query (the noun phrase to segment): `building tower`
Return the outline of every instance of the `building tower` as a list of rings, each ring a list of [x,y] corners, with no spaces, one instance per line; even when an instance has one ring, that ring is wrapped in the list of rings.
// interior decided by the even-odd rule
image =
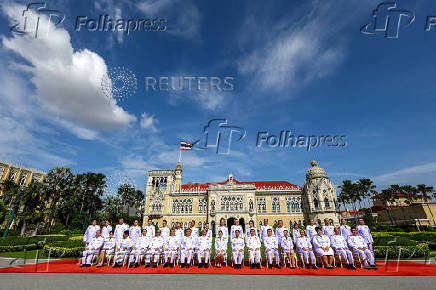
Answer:
[[[304,217],[307,223],[311,218],[316,222],[314,223],[324,224],[324,219],[326,218],[330,219],[333,224],[339,224],[339,208],[337,198],[335,185],[333,183],[328,177],[324,169],[319,167],[316,161],[314,159],[311,163],[311,167],[306,174],[306,180],[304,184],[303,191]]]

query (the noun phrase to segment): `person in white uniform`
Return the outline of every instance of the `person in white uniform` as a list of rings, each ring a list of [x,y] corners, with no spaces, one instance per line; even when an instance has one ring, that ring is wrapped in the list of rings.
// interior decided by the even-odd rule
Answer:
[[[100,252],[99,263],[98,261],[97,267],[102,267],[105,259],[107,255],[113,255],[115,250],[116,244],[116,240],[114,236],[114,232],[112,231],[110,231],[108,237],[104,239],[103,247],[102,248]]]
[[[124,222],[124,218],[119,218],[119,222],[116,226],[115,228],[114,235],[118,242],[120,242],[123,238],[124,233],[125,231],[129,231],[129,225],[125,223]]]
[[[132,255],[130,257],[130,262],[132,263],[134,258],[135,260],[135,267],[139,267],[141,262],[141,258],[144,257],[144,263],[147,265],[151,264],[150,263],[150,246],[152,239],[152,238],[147,235],[147,231],[148,230],[144,229],[142,231],[142,235],[137,239],[134,245],[134,247],[132,251]]]
[[[235,233],[235,237],[231,239],[232,255],[234,263],[234,268],[236,269],[240,269],[244,256],[244,251],[245,245],[244,240],[240,235],[240,231],[236,229]]]
[[[294,244],[294,246],[295,246],[297,238],[300,236],[300,230],[299,225],[298,223],[294,223],[292,232],[292,236]]]
[[[251,228],[250,234],[246,239],[246,246],[248,249],[249,258],[251,270],[252,269],[256,266],[259,270],[261,267],[260,268],[261,259],[261,253],[260,251],[261,247],[261,243],[260,239],[256,234],[255,228]]]
[[[93,256],[99,254],[104,242],[104,238],[100,236],[100,230],[95,231],[95,237],[92,238],[83,252],[82,259],[82,263],[80,267],[90,267],[91,265]]]
[[[322,227],[322,232],[326,235],[327,235],[330,240],[330,237],[334,235],[334,226],[332,225],[331,224],[329,219],[327,218],[325,218],[324,221],[325,225],[323,226]]]
[[[359,224],[356,228],[357,231],[359,235],[363,237],[368,249],[373,253],[373,246],[372,246],[374,241],[369,227],[368,226],[364,224],[364,220],[363,218],[359,218],[358,222]]]
[[[156,236],[155,235],[155,230],[156,230],[154,225],[153,224],[152,219],[148,219],[147,224],[148,225],[144,227],[147,231],[147,236],[152,237]]]
[[[87,247],[91,240],[96,236],[96,232],[100,230],[100,226],[96,224],[98,223],[97,222],[94,218],[91,222],[91,225],[88,226],[86,231],[83,237],[83,241],[86,248]]]
[[[272,228],[268,223],[268,219],[264,219],[263,225],[260,228],[260,237],[263,243],[264,238],[267,236],[267,231],[268,229],[272,229]]]
[[[317,235],[313,237],[312,244],[316,253],[321,257],[323,263],[325,268],[329,269],[333,269],[334,256],[334,252],[331,246],[330,238],[325,234],[323,232],[321,228],[317,227],[316,229],[317,233]]]
[[[207,235],[207,230],[203,230],[202,233],[202,237],[201,235],[198,239],[196,251],[198,262],[198,268],[202,268],[204,264],[204,268],[208,268],[209,264],[210,255],[212,244],[212,239],[208,236]],[[202,262],[202,258],[204,255],[204,263]]]
[[[254,221],[252,220],[249,221],[249,226],[245,231],[245,239],[247,239],[250,235],[251,237],[251,229],[254,229],[255,233],[256,236],[260,236],[258,234],[258,232],[255,226],[254,225]]]
[[[275,255],[276,267],[276,268],[280,269],[280,258],[278,250],[278,242],[276,238],[272,233],[272,229],[268,229],[267,231],[267,235],[264,240],[263,243],[266,256],[269,268],[272,269],[273,261],[273,255]]]
[[[363,262],[365,267],[369,269],[377,269],[375,265],[375,260],[373,255],[371,251],[368,249],[367,244],[362,236],[359,235],[357,230],[356,228],[352,228],[352,235],[348,237],[348,246],[351,248],[352,252],[358,254]]]
[[[294,247],[293,242],[290,236],[289,235],[287,230],[284,230],[283,234],[284,234],[279,245],[281,253],[285,255],[286,256],[285,261],[286,265],[290,267],[292,269],[296,268],[296,260],[294,254]],[[287,259],[289,261],[286,261],[286,257]]]
[[[195,220],[192,220],[190,224],[191,234],[192,237],[196,239],[198,238],[199,234],[199,230],[195,225]]]
[[[215,253],[216,265],[217,269],[222,267],[222,263],[226,261],[227,257],[227,249],[228,241],[227,237],[224,237],[223,233],[220,229],[218,232],[218,237],[216,237],[215,242]]]
[[[159,230],[156,231],[156,236],[152,238],[152,241],[150,245],[151,254],[153,257],[153,268],[156,268],[158,264],[161,254],[162,256],[165,239],[161,236],[161,231]]]
[[[196,247],[196,240],[191,234],[192,230],[188,228],[186,231],[186,235],[183,239],[182,246],[181,244],[182,249],[181,260],[181,268],[185,268],[183,267],[189,268],[191,262],[192,256]],[[185,259],[187,259],[186,264],[185,266]]]
[[[105,222],[105,226],[102,227],[101,236],[106,239],[107,238],[109,237],[109,233],[112,231],[112,227],[111,223],[107,220]]]
[[[170,232],[170,236],[167,238],[166,243],[164,247],[165,262],[164,267],[168,267],[168,260],[170,256],[170,259],[169,264],[171,268],[173,268],[175,263],[175,258],[178,253],[180,249],[180,240],[175,234],[175,230],[172,229]]]
[[[128,254],[129,256],[130,254],[134,244],[132,239],[130,239],[128,230],[127,230],[125,231],[124,231],[122,239],[119,242],[119,248],[115,253],[115,258],[114,256],[115,263],[113,267],[121,267],[123,262]]]
[[[140,237],[141,233],[141,226],[139,226],[139,222],[138,220],[134,220],[134,225],[130,227],[129,231],[129,235],[131,239],[135,242]]]
[[[281,244],[281,240],[284,234],[285,229],[287,232],[288,230],[287,228],[283,226],[283,221],[281,220],[278,221],[278,226],[275,231],[275,235],[279,246]]]
[[[243,237],[242,235],[241,237],[241,233],[243,233],[243,230],[241,225],[239,225],[239,220],[237,219],[234,220],[234,225],[231,226],[231,230],[230,234],[231,238],[234,238],[235,236],[235,231],[238,230],[240,234],[240,237],[244,238]]]
[[[179,239],[179,240],[180,245],[183,241],[184,235],[184,231],[181,226],[181,223],[179,222],[176,223],[176,227],[175,234],[178,239]]]
[[[221,231],[223,235],[224,238],[228,239],[229,235],[228,233],[228,229],[226,225],[226,220],[223,218],[221,218],[220,221],[220,226],[217,228],[216,233],[216,238],[218,235],[219,231]]]
[[[163,237],[166,241],[170,235],[170,229],[167,225],[167,221],[165,220],[163,220],[162,223],[162,227],[160,229],[162,238]]]
[[[341,232],[339,228],[335,228],[335,235],[334,235],[330,237],[331,242],[331,246],[338,255],[342,256],[347,265],[347,269],[351,269],[355,270],[356,268],[354,265],[354,261],[352,252],[348,249],[348,245],[345,238],[341,235]]]
[[[343,236],[347,242],[348,236],[352,235],[351,228],[347,223],[347,221],[343,218],[342,217],[341,222],[340,231],[342,236]]]
[[[315,231],[316,226],[313,219],[310,219],[309,223],[310,224],[306,226],[306,233],[310,240],[311,242],[313,238],[316,234],[316,229]]]
[[[296,245],[297,252],[301,255],[303,255],[304,264],[305,264],[307,269],[309,269],[311,264],[313,269],[317,269],[315,256],[313,252],[312,245],[309,237],[305,236],[305,234],[304,230],[300,230],[300,236],[297,238]],[[309,261],[309,256],[310,258],[310,264]]]
[[[213,235],[212,234],[212,229],[211,231],[209,223],[206,223],[205,225],[205,229],[207,232],[207,236],[212,240]]]

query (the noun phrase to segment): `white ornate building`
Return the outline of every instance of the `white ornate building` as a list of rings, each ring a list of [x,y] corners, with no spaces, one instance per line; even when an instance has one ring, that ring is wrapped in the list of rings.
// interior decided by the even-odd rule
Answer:
[[[228,225],[233,224],[234,219],[239,219],[241,225],[247,225],[252,219],[258,226],[262,225],[264,219],[268,219],[271,225],[282,219],[287,227],[291,227],[294,223],[305,224],[311,217],[320,223],[324,218],[328,218],[337,223],[339,217],[335,186],[328,178],[324,170],[313,161],[312,166],[307,172],[306,181],[303,188],[287,181],[263,181],[241,182],[233,178],[231,173],[225,182],[211,183],[192,183],[182,184],[182,170],[180,162],[175,170],[152,170],[148,172],[148,178],[146,188],[147,193],[144,220],[151,218],[160,225],[162,220],[167,220],[170,226],[174,227],[176,222],[181,222],[183,227],[187,227],[190,220],[195,220],[198,226],[202,227],[206,221],[213,226],[218,225],[221,218],[226,219]]]

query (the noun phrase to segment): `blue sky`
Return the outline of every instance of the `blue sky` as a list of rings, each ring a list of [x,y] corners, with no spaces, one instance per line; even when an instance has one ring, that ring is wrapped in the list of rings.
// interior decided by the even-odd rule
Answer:
[[[436,184],[435,88],[434,75],[436,68],[434,48],[436,44],[436,29],[425,31],[426,16],[436,15],[436,3],[432,1],[396,1],[398,8],[414,12],[416,17],[412,24],[401,28],[397,39],[386,39],[383,34],[367,35],[360,33],[360,27],[372,21],[372,12],[380,1],[224,1],[160,0],[126,1],[96,0],[92,1],[47,1],[47,7],[65,12],[65,20],[47,33],[36,38],[11,32],[9,28],[21,20],[25,1],[2,1],[0,18],[0,127],[0,159],[47,171],[54,166],[68,166],[75,172],[96,171],[105,173],[113,181],[130,180],[143,190],[147,170],[175,168],[178,158],[179,139],[194,141],[202,138],[203,128],[213,118],[224,118],[232,125],[244,128],[247,136],[239,142],[232,142],[230,155],[216,155],[213,150],[194,150],[182,153],[183,182],[224,181],[230,172],[240,181],[269,180],[286,180],[302,186],[310,160],[316,159],[338,186],[344,179],[372,178],[380,189],[390,184]],[[105,13],[115,19],[165,18],[167,30],[163,32],[136,31],[127,36],[120,32],[74,31],[76,16],[96,17]],[[149,76],[157,78],[179,76],[233,77],[234,90],[230,91],[191,92],[145,91],[144,78]],[[346,135],[347,146],[339,148],[323,146],[308,151],[304,148],[272,148],[255,146],[258,132],[265,131],[279,136],[281,130],[288,130],[297,135]],[[134,73],[138,81],[135,93],[120,103],[103,95],[100,80],[112,67],[125,67]]]

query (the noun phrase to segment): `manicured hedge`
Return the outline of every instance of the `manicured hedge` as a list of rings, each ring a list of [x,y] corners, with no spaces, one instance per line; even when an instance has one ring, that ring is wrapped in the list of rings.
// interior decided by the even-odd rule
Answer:
[[[33,243],[34,244],[18,245],[0,246],[0,252],[17,252],[27,250],[34,250],[40,248],[42,248],[42,245]]]
[[[429,243],[420,243],[415,246],[374,246],[374,253],[377,258],[382,258],[386,257],[386,252],[389,258],[398,258],[400,254],[400,259],[408,258],[425,257],[429,254],[430,250],[428,244]]]
[[[45,256],[56,257],[81,257],[84,249],[84,247],[67,248],[63,247],[51,246],[47,245],[43,247],[43,252]]]
[[[7,239],[0,239],[0,246],[5,246],[24,245],[31,244],[46,243],[50,243],[58,241],[64,241],[68,240],[68,236],[62,235],[44,235],[40,236],[27,237],[13,236],[9,236],[5,238]]]
[[[373,237],[374,239],[374,245],[387,246],[416,246],[419,242],[415,240],[413,240],[407,237],[397,236],[387,236],[381,237],[383,236],[379,236],[377,237]]]

